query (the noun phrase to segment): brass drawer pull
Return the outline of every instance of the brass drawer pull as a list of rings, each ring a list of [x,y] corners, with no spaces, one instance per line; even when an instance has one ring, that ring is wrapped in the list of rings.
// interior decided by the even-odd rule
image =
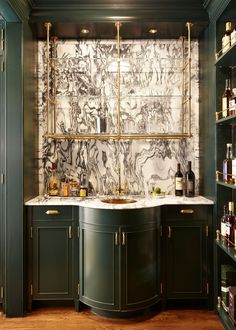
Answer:
[[[192,209],[183,209],[179,212],[182,214],[193,214],[194,212],[194,210]]]
[[[171,238],[171,228],[172,227],[168,226],[168,238]]]
[[[119,237],[118,232],[115,232],[115,245],[117,246],[119,243]]]
[[[122,232],[122,245],[124,246],[126,243],[126,237],[125,232]]]
[[[48,215],[57,215],[61,213],[57,210],[47,210],[45,213]]]

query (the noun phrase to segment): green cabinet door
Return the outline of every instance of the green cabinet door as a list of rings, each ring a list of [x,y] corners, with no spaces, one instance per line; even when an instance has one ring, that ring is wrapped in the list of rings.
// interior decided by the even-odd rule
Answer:
[[[165,281],[167,299],[189,299],[208,298],[209,284],[209,257],[211,248],[209,242],[209,231],[211,220],[212,207],[202,206],[183,206],[165,206],[165,230],[164,243],[165,252],[163,258],[166,268]]]
[[[32,285],[31,288],[31,300],[70,300],[74,298],[75,292],[74,274],[76,273],[76,263],[73,262],[74,253],[73,253],[76,236],[74,232],[73,211],[73,207],[51,206],[47,207],[43,206],[37,206],[29,208],[29,216],[31,224],[31,233],[29,241],[31,248],[29,263],[29,267],[32,266],[32,270],[30,276]]]
[[[80,225],[80,300],[92,307],[107,310],[117,310],[120,308],[119,303],[119,260],[118,229],[114,226],[110,226],[92,225],[81,222]]]
[[[159,293],[159,274],[160,270],[159,243],[159,234],[157,228],[157,224],[150,224],[148,225],[140,225],[126,228],[126,227],[121,228],[121,277],[122,293],[121,297],[122,303],[122,310],[128,310],[141,309],[154,304],[157,300]]]

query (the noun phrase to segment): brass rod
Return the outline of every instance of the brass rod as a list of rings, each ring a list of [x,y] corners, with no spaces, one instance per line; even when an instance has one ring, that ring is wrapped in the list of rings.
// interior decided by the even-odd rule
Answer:
[[[192,113],[191,108],[191,28],[193,25],[192,23],[188,22],[186,24],[188,31],[188,65],[189,63],[188,70],[188,98],[189,96],[188,109],[189,118],[188,125],[188,133],[191,134],[191,117]]]
[[[53,132],[55,135],[56,131],[56,120],[57,116],[56,112],[57,108],[57,101],[56,97],[57,89],[56,70],[56,42],[58,38],[56,37],[52,37],[53,53],[53,63],[54,61],[53,68],[53,80],[54,84],[53,89],[53,124]]]
[[[44,26],[46,27],[46,32],[47,36],[46,43],[46,52],[47,76],[47,87],[46,85],[47,93],[47,100],[46,104],[47,110],[47,133],[49,133],[50,129],[49,130],[50,114],[50,94],[49,77],[49,68],[50,60],[49,49],[50,43],[49,39],[50,35],[50,29],[52,25],[51,23],[47,22],[46,22]]]
[[[117,139],[126,140],[137,140],[144,139],[148,140],[159,139],[174,139],[191,138],[192,136],[191,134],[185,133],[180,134],[176,133],[176,134],[161,133],[159,134],[141,134],[143,135],[137,134],[119,134],[121,135],[115,134],[111,135],[103,134],[105,135],[99,134],[82,135],[76,134],[45,134],[44,136],[48,138],[57,139],[63,139],[90,140],[119,140]]]
[[[184,53],[185,41],[185,37],[183,36],[181,37],[182,51],[181,53],[182,57],[182,89],[182,98],[181,115],[181,119],[180,117],[181,123],[181,131],[183,134],[184,130],[184,105],[185,93],[184,95],[185,87],[185,71],[186,65],[185,67]]]
[[[116,22],[115,25],[117,29],[117,54],[118,58],[117,65],[117,104],[117,129],[118,135],[119,137],[121,132],[120,129],[120,30],[121,24],[120,22]]]

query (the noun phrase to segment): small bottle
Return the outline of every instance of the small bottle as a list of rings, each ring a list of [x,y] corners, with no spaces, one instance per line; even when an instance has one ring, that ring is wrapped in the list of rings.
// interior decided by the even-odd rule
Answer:
[[[226,183],[231,184],[232,182],[232,145],[233,144],[229,143],[227,145],[226,159],[223,160],[223,181]]]
[[[195,177],[194,173],[191,168],[191,161],[188,161],[188,169],[186,173],[185,174],[185,196],[188,197],[194,197],[195,193]]]
[[[183,194],[183,175],[180,169],[180,163],[178,163],[177,166],[177,171],[175,175],[175,195],[178,196],[182,196]]]
[[[87,179],[85,174],[83,173],[81,176],[80,184],[79,195],[81,197],[86,197],[88,196],[88,192]]]
[[[228,206],[224,205],[223,210],[223,214],[221,218],[221,238],[222,242],[225,242],[226,234],[226,221],[227,211],[227,207]]]
[[[225,53],[231,46],[231,35],[232,29],[231,22],[226,22],[225,33],[225,34],[222,39],[222,53]]]
[[[235,238],[235,223],[234,206],[234,202],[229,202],[228,209],[228,214],[226,217],[226,244],[228,247],[232,247],[234,246]]]
[[[48,195],[51,196],[57,196],[59,195],[60,185],[60,180],[59,176],[57,172],[57,165],[56,163],[52,163],[52,167],[51,176],[49,177],[48,184]]]
[[[224,118],[228,116],[229,116],[229,102],[233,94],[231,88],[230,79],[226,79],[225,84],[225,88],[224,92],[222,96],[222,117]]]
[[[73,197],[77,197],[78,195],[78,183],[76,179],[75,178],[71,180],[70,185],[70,196]]]

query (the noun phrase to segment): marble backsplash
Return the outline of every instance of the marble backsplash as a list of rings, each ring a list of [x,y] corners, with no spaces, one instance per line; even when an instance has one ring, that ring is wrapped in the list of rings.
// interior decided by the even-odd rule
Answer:
[[[43,137],[47,130],[46,91],[46,79],[45,42],[38,42],[38,107],[39,129],[39,191],[43,195],[52,162],[57,162],[59,171],[69,178],[79,178],[82,172],[86,172],[89,179],[96,193],[109,194],[118,182],[120,172],[122,187],[127,183],[131,194],[140,194],[147,193],[155,184],[168,193],[174,193],[174,176],[178,162],[181,163],[183,174],[186,170],[187,161],[191,159],[196,178],[196,186],[198,191],[199,173],[199,110],[198,41],[191,41],[192,55],[192,111],[191,130],[193,135],[192,139],[168,140],[156,140],[108,141],[90,140],[86,141],[72,140],[56,140]],[[121,84],[120,89],[121,133],[180,133],[181,117],[181,42],[177,40],[128,40],[121,43]],[[110,133],[117,133],[117,75],[116,44],[114,40],[91,40],[87,41],[67,40],[57,42],[56,52],[52,55],[57,57],[55,73],[57,80],[57,106],[56,133],[97,133],[97,117],[102,116],[106,117],[107,129]]]

